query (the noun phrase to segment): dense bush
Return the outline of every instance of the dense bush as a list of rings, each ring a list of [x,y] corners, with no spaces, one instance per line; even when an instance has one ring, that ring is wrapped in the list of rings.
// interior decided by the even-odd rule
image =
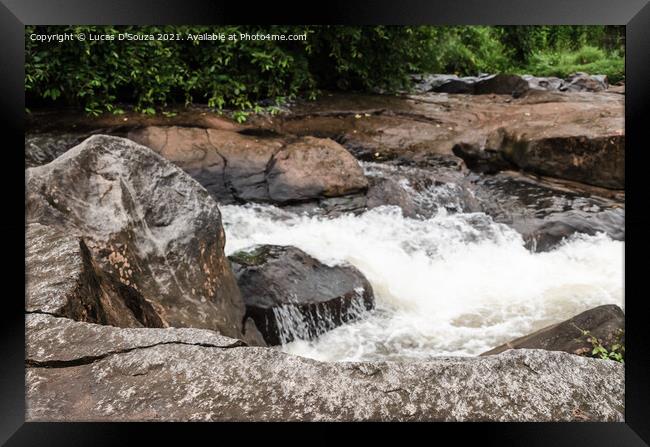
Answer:
[[[69,105],[83,108],[89,115],[105,112],[121,113],[120,104],[133,105],[136,110],[152,114],[170,104],[204,103],[217,110],[228,108],[237,110],[241,119],[247,111],[275,105],[298,95],[314,97],[320,89],[395,90],[407,86],[410,72],[451,72],[465,75],[483,72],[528,72],[534,74],[564,76],[574,71],[605,73],[614,81],[623,78],[623,27],[587,26],[500,26],[405,27],[387,26],[358,27],[344,26],[164,26],[160,27],[110,26],[27,26],[26,31],[26,96],[28,107],[43,105]],[[117,35],[121,33],[143,34],[174,33],[186,34],[225,33],[306,34],[306,40],[290,41],[202,41],[176,40],[118,41],[75,40],[45,43],[29,39],[32,33],[50,34],[73,33]]]

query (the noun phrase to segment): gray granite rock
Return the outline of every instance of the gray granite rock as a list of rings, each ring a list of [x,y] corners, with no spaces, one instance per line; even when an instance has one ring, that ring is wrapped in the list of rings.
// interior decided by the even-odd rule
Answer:
[[[149,149],[124,138],[94,135],[48,164],[27,170],[27,194],[26,211],[28,224],[37,223],[82,240],[94,269],[111,278],[118,287],[128,287],[153,306],[162,326],[210,328],[233,337],[244,338],[244,305],[234,277],[223,251],[225,240],[219,209],[206,190],[187,174]]]
[[[324,363],[291,355],[269,348],[246,347],[203,330],[173,329],[126,329],[106,327],[43,315],[28,315],[27,322],[26,420],[31,421],[342,421],[362,420],[383,421],[622,421],[624,408],[624,369],[622,364],[612,361],[591,359],[565,353],[539,350],[511,350],[499,355],[475,358],[441,358],[424,362]]]

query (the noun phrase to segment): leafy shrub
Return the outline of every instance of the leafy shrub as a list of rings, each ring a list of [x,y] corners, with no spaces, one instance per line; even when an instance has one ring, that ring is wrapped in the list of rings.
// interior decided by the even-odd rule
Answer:
[[[237,120],[244,120],[248,113],[274,107],[299,95],[313,99],[321,89],[341,89],[394,91],[408,86],[410,73],[436,72],[472,75],[482,72],[506,72],[564,76],[576,71],[607,74],[612,82],[623,79],[622,27],[582,26],[518,26],[512,27],[456,26],[435,27],[430,26],[206,26],[26,26],[25,100],[29,107],[47,105],[78,107],[93,115],[106,112],[122,113],[121,104],[133,105],[136,111],[153,114],[171,104],[203,103],[216,110],[235,109]],[[307,39],[298,41],[231,41],[148,40],[144,41],[94,40],[43,43],[31,40],[29,34],[78,33],[116,35],[123,33],[140,34],[179,33],[183,34],[244,33],[254,34],[258,32],[276,34],[305,34]]]
[[[582,336],[592,345],[592,349],[586,353],[587,356],[605,360],[613,360],[624,364],[625,350],[625,346],[623,342],[624,331],[621,329],[617,329],[616,340],[608,346],[604,345],[602,341],[593,335],[588,330],[584,330],[573,324],[580,331]]]

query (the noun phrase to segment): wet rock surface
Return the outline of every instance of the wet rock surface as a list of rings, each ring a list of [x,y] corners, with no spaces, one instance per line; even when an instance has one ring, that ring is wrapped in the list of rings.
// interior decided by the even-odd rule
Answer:
[[[349,265],[329,267],[300,250],[290,246],[260,245],[237,252],[229,257],[246,306],[246,316],[252,319],[268,344],[275,345],[290,342],[297,338],[308,340],[355,319],[374,307],[374,297],[371,285],[357,269]]]
[[[553,351],[562,351],[579,355],[589,354],[594,346],[589,341],[589,337],[596,337],[606,349],[610,350],[613,344],[624,344],[624,314],[621,308],[615,305],[604,305],[586,311],[568,320],[543,328],[533,333],[511,341],[486,352],[480,355],[494,355],[512,349],[543,349]],[[590,335],[584,335],[582,331],[588,331]]]
[[[503,172],[492,176],[468,176],[466,185],[471,191],[481,210],[490,216],[497,222],[506,224],[521,233],[528,247],[536,251],[546,251],[557,247],[563,240],[577,233],[582,233],[592,235],[601,232],[616,240],[624,240],[624,200],[618,195],[610,196],[597,189],[593,190],[577,189],[571,186],[548,182],[511,172]]]
[[[231,337],[243,338],[244,306],[234,277],[223,251],[225,239],[218,208],[207,192],[185,173],[150,150],[127,139],[105,136],[93,136],[47,165],[27,169],[27,222],[49,227],[81,241],[81,254],[77,254],[72,239],[65,240],[65,249],[73,252],[76,261],[71,267],[75,276],[100,272],[95,276],[108,278],[118,294],[102,286],[99,299],[104,309],[124,301],[123,290],[142,303],[149,303],[158,318],[152,325],[211,328]],[[39,285],[33,281],[49,277],[42,264],[34,263],[35,272],[30,287],[52,289],[51,285]],[[38,240],[27,241],[38,257]],[[128,325],[134,321],[120,320],[113,323]],[[68,291],[75,286],[70,283],[61,286]],[[53,244],[50,248],[56,251],[56,243],[51,240],[44,245]],[[80,256],[86,265],[80,268]],[[150,325],[141,317],[139,323]],[[50,253],[54,261],[58,254]]]
[[[264,202],[283,204],[320,200],[330,197],[344,196],[364,191],[367,187],[367,183],[357,162],[347,150],[332,140],[309,137],[289,138],[262,132],[258,136],[212,129],[172,127],[147,127],[129,132],[129,138],[151,148],[186,171],[206,188],[219,203]]]
[[[186,329],[126,329],[106,327],[43,315],[28,315],[27,320],[26,420],[31,421],[322,421],[619,421],[623,421],[624,371],[621,363],[586,358],[565,353],[539,350],[512,350],[499,355],[474,358],[442,358],[426,362],[324,363],[289,355],[273,349],[249,347],[206,330]]]

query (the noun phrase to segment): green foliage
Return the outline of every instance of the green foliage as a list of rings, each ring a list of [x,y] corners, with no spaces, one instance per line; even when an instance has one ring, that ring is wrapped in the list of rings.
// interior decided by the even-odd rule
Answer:
[[[604,346],[601,340],[594,336],[588,331],[582,329],[575,325],[574,325],[592,346],[592,350],[587,353],[588,356],[601,359],[612,360],[619,362],[624,363],[625,347],[622,341],[624,333],[621,329],[618,330],[616,342],[612,343],[610,347]]]
[[[607,75],[610,82],[615,83],[624,79],[625,66],[623,57],[616,51],[609,53],[602,49],[590,46],[586,46],[574,51],[566,50],[562,51],[540,52],[532,54],[527,65],[523,70],[542,76],[552,76],[565,77],[571,73],[582,72]]]
[[[434,72],[473,75],[483,72],[508,72],[563,76],[576,71],[607,74],[613,83],[624,77],[623,27],[607,26],[415,26],[26,26],[25,100],[30,108],[46,105],[74,106],[93,116],[103,113],[124,113],[124,105],[133,106],[137,111],[151,115],[158,113],[171,104],[203,103],[218,111],[232,109],[234,120],[244,121],[250,113],[265,111],[273,113],[279,105],[298,96],[314,99],[321,89],[350,89],[368,91],[379,89],[390,92],[408,87],[410,73]],[[305,35],[307,39],[282,41],[260,40],[212,40],[194,41],[185,39],[117,40],[119,33],[143,35],[255,34],[259,33]],[[49,34],[64,33],[113,36],[114,40],[70,40],[62,42],[39,42],[28,38],[32,33]]]
[[[507,71],[511,64],[508,58],[507,51],[493,27],[483,26],[455,26],[451,27],[432,27],[428,29],[429,38],[427,42],[427,51],[421,62],[420,67],[424,72],[453,73],[461,75],[472,75],[484,72],[498,72]]]

